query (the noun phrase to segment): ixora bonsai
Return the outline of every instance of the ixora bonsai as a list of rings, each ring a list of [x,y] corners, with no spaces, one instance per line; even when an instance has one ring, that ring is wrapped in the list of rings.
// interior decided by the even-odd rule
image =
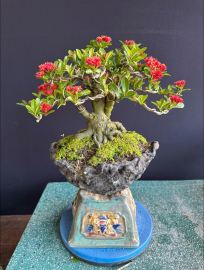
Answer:
[[[169,76],[166,65],[161,63],[153,57],[148,57],[145,52],[147,48],[137,44],[133,40],[122,42],[122,48],[108,51],[104,50],[111,45],[111,37],[102,36],[90,41],[90,45],[83,49],[70,50],[63,60],[59,59],[53,63],[48,62],[39,66],[39,72],[36,73],[36,77],[43,80],[43,84],[38,87],[38,93],[32,93],[37,98],[17,104],[24,106],[39,122],[42,118],[54,112],[53,107],[65,105],[69,102],[73,103],[80,114],[87,119],[87,128],[67,137],[63,138],[56,143],[52,143],[50,150],[50,156],[54,163],[65,176],[70,183],[80,188],[73,205],[73,222],[68,241],[67,247],[120,247],[135,248],[139,246],[139,240],[137,228],[135,221],[136,215],[136,206],[128,186],[140,177],[154,157],[159,146],[158,142],[147,142],[145,138],[135,132],[126,130],[122,123],[111,121],[111,115],[115,102],[119,102],[125,98],[140,105],[145,109],[158,115],[167,114],[170,110],[184,107],[182,96],[183,92],[191,89],[184,89],[185,80],[178,81],[166,88],[162,88],[159,80],[164,76]],[[149,107],[146,102],[149,94],[162,95],[162,98],[152,103],[156,108]],[[90,113],[84,106],[89,99],[94,110]]]

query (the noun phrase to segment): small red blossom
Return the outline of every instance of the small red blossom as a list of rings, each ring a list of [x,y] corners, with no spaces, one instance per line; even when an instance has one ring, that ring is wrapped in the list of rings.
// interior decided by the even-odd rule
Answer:
[[[140,56],[146,53],[142,52],[140,55]]]
[[[160,64],[159,67],[160,70],[163,71],[167,69],[166,65],[164,64]]]
[[[70,54],[71,57],[75,56],[74,55],[74,53]]]
[[[74,95],[76,95],[76,92],[80,92],[82,90],[81,86],[67,86],[66,89],[67,91]]]
[[[103,53],[102,56],[105,57],[106,57],[107,53]]]
[[[85,60],[88,65],[96,67],[101,65],[100,60],[101,62],[101,58],[99,57],[93,56],[95,57],[90,57]]]
[[[178,104],[179,103],[183,103],[183,99],[178,96],[174,95],[170,95],[171,101],[171,103],[176,102]]]
[[[135,41],[131,40],[127,41],[126,39],[125,41],[125,45],[129,45],[127,46],[135,44]]]
[[[97,37],[96,39],[98,42],[99,43],[102,41],[110,43],[112,40],[110,37],[106,36],[100,36],[102,37]]]
[[[96,39],[99,43],[100,41],[101,43],[102,39],[101,37],[97,37]]]
[[[50,83],[46,83],[38,87],[39,92],[40,91],[43,91],[45,95],[49,95],[54,94],[54,90],[59,88],[58,87],[56,84],[52,85],[51,86],[51,81]]]
[[[181,80],[181,81],[174,82],[174,84],[180,87],[184,87],[185,83],[185,80]]]
[[[143,64],[139,62],[139,63],[136,64],[138,65],[139,67]]]
[[[40,104],[41,110],[41,111],[45,113],[46,114],[49,112],[52,107],[52,106],[46,103],[42,103]]]
[[[45,72],[41,71],[36,73],[36,77],[39,78],[43,77],[44,73]]]
[[[134,78],[133,80],[135,83],[136,79],[136,78]]]
[[[107,72],[105,72],[105,75],[108,76],[110,74]]]
[[[48,62],[40,65],[39,66],[40,71],[47,72],[51,71],[53,68],[53,66],[55,71],[57,68],[58,67],[54,67],[54,63]]]
[[[85,76],[85,80],[89,80],[89,76]]]
[[[32,100],[31,100],[27,103],[30,104]]]
[[[163,75],[160,69],[156,69],[158,70],[152,70],[150,74],[152,76],[153,80],[153,82],[157,82],[162,76],[163,78]]]

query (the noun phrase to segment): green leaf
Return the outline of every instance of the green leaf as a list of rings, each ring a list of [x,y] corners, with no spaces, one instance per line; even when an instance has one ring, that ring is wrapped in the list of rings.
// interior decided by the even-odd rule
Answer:
[[[61,71],[63,67],[63,63],[60,59],[60,64],[59,62],[58,67]]]
[[[125,77],[123,77],[121,81],[121,84],[123,93],[126,93],[129,89],[129,80]]]
[[[177,105],[172,108],[183,108],[184,107],[184,103],[178,103]]]
[[[31,104],[32,109],[35,110],[36,106],[36,101],[34,100],[32,100],[30,106]]]
[[[20,105],[25,107],[27,106],[23,103],[17,103],[15,104]]]
[[[131,97],[136,94],[136,92],[132,90],[130,90],[126,93],[125,97],[129,98],[130,97]]]
[[[91,91],[87,89],[88,90],[84,90],[80,92],[78,92],[78,97],[85,96],[83,95],[88,95],[92,92]]]
[[[94,49],[92,47],[89,51],[89,57],[93,57],[94,51]]]
[[[113,51],[111,51],[107,53],[105,60],[105,64],[106,66],[108,62],[113,54]]]
[[[98,45],[97,41],[95,40],[91,40],[90,43],[92,46],[96,48]]]
[[[66,65],[68,60],[68,56],[65,56],[64,59],[64,64]]]
[[[71,70],[71,66],[70,65],[66,65],[66,69],[70,75]]]
[[[110,82],[109,87],[111,90],[112,91],[117,93],[119,89],[118,88],[116,85],[117,84],[111,83]]]
[[[77,55],[81,60],[81,51],[77,49],[76,48]]]
[[[41,102],[41,101],[38,97],[36,100],[36,105],[39,106]]]
[[[106,53],[106,51],[102,48],[100,48],[99,51],[101,54]]]
[[[140,95],[140,102],[138,102],[142,105],[143,105],[148,96],[149,95]]]
[[[151,71],[152,70],[148,67],[145,67],[144,70],[144,74],[146,75],[150,75]]]
[[[93,73],[93,70],[89,69],[87,69],[86,72],[88,74]]]
[[[100,74],[101,72],[101,70],[100,69],[96,69],[95,72]]]
[[[115,55],[112,60],[113,63],[116,69],[120,64],[120,59],[118,55]]]

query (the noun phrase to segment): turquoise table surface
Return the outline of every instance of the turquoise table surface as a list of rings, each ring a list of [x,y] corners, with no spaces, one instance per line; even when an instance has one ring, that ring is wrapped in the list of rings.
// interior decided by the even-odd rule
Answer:
[[[203,180],[187,180],[185,181],[137,181],[131,185],[131,190],[135,199],[144,205],[151,215],[154,227],[152,240],[144,253],[134,260],[125,270],[149,270],[153,269],[158,270],[165,270],[169,269],[182,270],[203,270]],[[108,269],[118,269],[122,266],[106,267],[95,266],[74,260],[64,246],[61,240],[59,226],[61,216],[65,210],[73,201],[78,189],[70,184],[64,183],[49,183],[45,189],[41,198],[17,247],[6,269],[7,270],[30,270],[34,269],[39,270],[72,270],[77,269],[81,270]]]

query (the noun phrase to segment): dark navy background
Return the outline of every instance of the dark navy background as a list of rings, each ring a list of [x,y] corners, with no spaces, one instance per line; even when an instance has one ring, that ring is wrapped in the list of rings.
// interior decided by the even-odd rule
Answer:
[[[26,109],[15,104],[23,99],[28,101],[34,97],[31,93],[36,91],[41,82],[35,78],[35,74],[38,70],[38,65],[47,62],[53,62],[59,58],[63,59],[69,49],[84,48],[93,39],[100,35],[109,35],[113,41],[111,49],[121,46],[119,40],[133,39],[138,43],[148,47],[147,53],[167,65],[171,77],[162,78],[162,87],[179,80],[186,79],[186,87],[193,89],[184,93],[185,108],[172,110],[169,114],[160,116],[147,111],[139,105],[125,99],[116,105],[112,114],[112,119],[122,122],[127,130],[133,130],[143,135],[148,141],[157,140],[161,143],[156,157],[142,177],[142,180],[178,180],[199,179],[203,178],[203,158],[202,154],[203,144],[203,111],[202,107],[203,97],[202,67],[203,57],[202,47],[203,33],[203,0],[173,0],[169,1],[159,0],[152,1],[134,0],[105,0],[101,1],[91,0],[84,1],[46,0],[20,0],[16,1],[2,0],[2,55],[1,140],[1,170],[2,214],[31,214],[48,182],[59,182],[67,180],[52,163],[49,157],[49,148],[51,143],[60,139],[62,134],[66,136],[73,134],[86,127],[86,119],[81,116],[71,102],[37,123],[32,115],[28,114]]]

